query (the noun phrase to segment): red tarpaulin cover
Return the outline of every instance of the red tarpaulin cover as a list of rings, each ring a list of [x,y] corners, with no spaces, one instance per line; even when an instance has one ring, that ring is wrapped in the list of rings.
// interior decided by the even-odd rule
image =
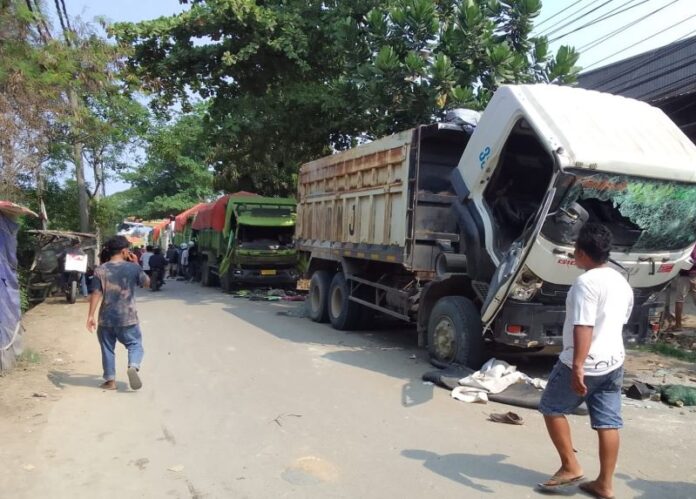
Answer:
[[[207,229],[212,229],[217,232],[224,231],[227,206],[230,196],[258,196],[258,194],[242,191],[232,194],[228,194],[212,202],[207,204],[199,211],[193,224],[192,228],[196,230]]]
[[[164,220],[166,221],[163,221],[153,228],[153,231],[152,240],[156,242],[159,241],[159,240],[161,233],[166,227],[170,222],[169,220]]]
[[[176,232],[183,232],[186,224],[187,220],[192,217],[207,204],[205,203],[200,203],[181,213],[175,217],[175,228]]]

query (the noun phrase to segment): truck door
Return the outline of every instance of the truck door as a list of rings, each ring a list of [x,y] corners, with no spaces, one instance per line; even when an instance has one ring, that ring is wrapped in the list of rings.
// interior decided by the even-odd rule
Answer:
[[[508,295],[511,286],[515,281],[532,247],[544,224],[551,206],[556,191],[553,187],[546,194],[529,228],[510,246],[510,250],[505,254],[492,278],[487,296],[481,311],[481,319],[485,329],[489,327],[502,307]]]

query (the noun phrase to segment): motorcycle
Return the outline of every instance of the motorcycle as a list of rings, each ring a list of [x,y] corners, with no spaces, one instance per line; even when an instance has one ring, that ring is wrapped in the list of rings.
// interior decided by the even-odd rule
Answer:
[[[64,275],[63,291],[69,304],[75,304],[80,288],[80,283],[82,276],[82,272],[73,271],[65,272]]]
[[[163,281],[163,269],[155,268],[151,270],[150,280],[151,282],[150,287],[152,292],[160,291]]]

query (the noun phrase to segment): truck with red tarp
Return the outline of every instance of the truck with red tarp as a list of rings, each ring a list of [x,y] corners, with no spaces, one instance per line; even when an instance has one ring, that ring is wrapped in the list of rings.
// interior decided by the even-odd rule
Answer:
[[[293,241],[296,213],[296,201],[292,198],[273,198],[245,192],[226,195],[199,208],[191,225],[191,237],[197,242],[202,286],[210,286],[219,283],[223,290],[230,291],[241,284],[280,286],[294,286],[299,276],[297,269],[297,255]]]

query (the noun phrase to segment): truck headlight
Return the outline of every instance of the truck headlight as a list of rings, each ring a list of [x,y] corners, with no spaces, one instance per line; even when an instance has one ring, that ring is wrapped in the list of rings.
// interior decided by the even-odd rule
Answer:
[[[525,266],[520,273],[515,282],[511,287],[509,296],[513,299],[520,301],[529,301],[534,297],[542,285],[543,281],[537,276],[526,266]]]

